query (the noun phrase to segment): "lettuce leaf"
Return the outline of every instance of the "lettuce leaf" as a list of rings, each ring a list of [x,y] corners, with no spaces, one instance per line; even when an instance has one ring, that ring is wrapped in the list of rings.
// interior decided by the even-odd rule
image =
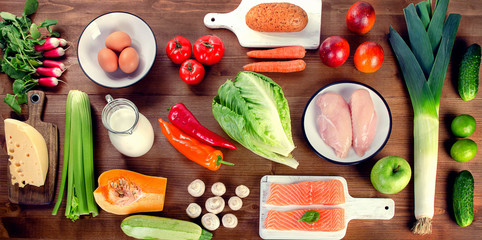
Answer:
[[[298,166],[298,162],[292,157],[291,153],[295,147],[292,139],[290,114],[288,103],[280,86],[269,78],[263,75],[257,73],[245,71],[237,74],[235,81],[227,80],[218,90],[218,94],[213,100],[213,115],[225,132],[233,139],[256,154],[276,162],[295,168]]]

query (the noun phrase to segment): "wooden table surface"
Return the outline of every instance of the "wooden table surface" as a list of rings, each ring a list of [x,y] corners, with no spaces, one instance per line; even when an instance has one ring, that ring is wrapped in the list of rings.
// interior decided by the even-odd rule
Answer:
[[[297,147],[292,154],[301,163],[296,170],[259,157],[237,143],[238,150],[223,150],[225,159],[234,162],[235,166],[223,166],[218,172],[211,172],[188,160],[173,148],[161,133],[157,118],[167,119],[167,107],[182,101],[207,128],[227,137],[211,114],[211,104],[219,86],[242,70],[243,65],[253,61],[246,56],[248,49],[240,46],[235,35],[227,29],[211,30],[202,25],[204,15],[211,12],[225,13],[234,10],[239,4],[240,0],[192,0],[188,1],[112,0],[104,1],[42,0],[33,21],[40,22],[47,18],[58,19],[57,31],[72,44],[64,61],[71,65],[61,78],[65,82],[54,89],[45,89],[47,98],[43,120],[58,125],[60,134],[59,177],[62,162],[65,102],[69,90],[78,89],[89,94],[93,111],[95,168],[96,176],[109,169],[127,169],[149,175],[162,176],[168,179],[167,193],[164,211],[152,215],[189,220],[184,210],[191,201],[203,204],[209,193],[196,200],[187,193],[187,185],[196,178],[204,180],[209,188],[216,180],[225,183],[228,189],[226,197],[234,194],[234,187],[243,183],[252,190],[241,210],[233,213],[240,219],[236,229],[220,228],[214,232],[214,239],[258,239],[260,180],[264,175],[296,175],[341,176],[347,179],[350,196],[356,197],[381,198],[389,197],[395,201],[395,216],[390,220],[354,220],[349,222],[345,239],[473,239],[482,236],[482,224],[480,220],[482,168],[481,153],[468,163],[457,163],[447,154],[455,138],[450,134],[450,122],[456,114],[470,114],[476,118],[478,124],[482,127],[482,100],[481,96],[469,102],[462,101],[456,92],[455,67],[467,46],[475,42],[482,43],[482,5],[472,0],[451,0],[448,12],[460,13],[462,17],[441,99],[439,151],[433,233],[424,237],[414,235],[409,231],[414,221],[413,179],[402,192],[392,195],[381,194],[372,187],[369,176],[372,167],[378,159],[392,154],[406,158],[413,167],[412,107],[401,74],[386,36],[390,25],[406,37],[406,30],[402,9],[413,1],[388,0],[384,1],[370,1],[376,10],[376,23],[369,33],[361,36],[348,32],[344,16],[354,0],[323,0],[321,40],[332,35],[341,35],[347,39],[351,47],[350,56],[345,64],[337,68],[330,68],[322,64],[317,51],[308,51],[305,59],[307,66],[303,72],[287,74],[266,74],[282,87],[290,107],[294,142]],[[393,118],[393,126],[390,138],[384,149],[372,159],[357,165],[344,166],[331,163],[317,156],[304,139],[301,127],[302,113],[309,98],[321,87],[340,80],[359,81],[372,87],[382,94],[390,107]],[[144,19],[151,26],[157,41],[157,55],[154,65],[146,77],[135,85],[121,89],[110,89],[95,84],[84,75],[77,61],[76,44],[84,27],[97,16],[110,11],[128,11]],[[21,206],[9,203],[7,189],[7,157],[4,140],[4,127],[1,123],[0,134],[3,149],[0,153],[0,188],[0,237],[25,238],[92,239],[128,239],[119,226],[124,217],[101,211],[96,218],[84,217],[73,223],[61,214],[51,216],[52,206]],[[113,147],[101,122],[101,112],[105,104],[104,96],[109,93],[115,98],[123,97],[133,101],[154,127],[155,139],[153,147],[146,155],[136,158],[124,157]],[[223,59],[217,64],[207,68],[206,77],[200,85],[190,87],[179,79],[177,66],[168,59],[165,52],[166,42],[177,35],[185,36],[193,43],[198,37],[214,33],[224,41],[226,49]],[[465,169],[470,170],[475,177],[475,219],[471,226],[462,229],[456,224],[450,206],[451,187],[455,173]],[[364,74],[355,69],[352,57],[357,45],[366,41],[376,41],[385,49],[385,60],[380,70],[371,74]],[[1,10],[20,15],[23,9],[24,0],[1,0]],[[11,92],[12,79],[0,74],[0,98]],[[22,118],[13,113],[6,104],[0,103],[1,118]],[[482,134],[479,127],[470,138],[481,144]],[[64,213],[65,199],[59,212]]]

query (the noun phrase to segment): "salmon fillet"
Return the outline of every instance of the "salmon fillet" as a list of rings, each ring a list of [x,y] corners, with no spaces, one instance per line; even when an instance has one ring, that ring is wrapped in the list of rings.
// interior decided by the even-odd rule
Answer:
[[[310,209],[320,213],[320,217],[319,220],[313,223],[309,223],[302,221],[297,221],[302,217],[304,213],[311,210],[298,210],[286,212],[282,212],[274,210],[269,210],[266,219],[264,223],[266,229],[275,230],[287,231],[291,230],[306,231],[316,231],[333,232],[341,230],[345,228],[345,222],[344,209],[340,208],[335,208],[333,209]]]
[[[291,205],[311,205],[315,204],[330,205],[335,205],[345,203],[344,188],[342,182],[338,180],[330,180],[328,181],[320,181],[302,182],[291,184],[282,184],[272,183],[270,186],[270,192],[266,203],[270,205],[282,206]]]
[[[333,148],[337,157],[343,158],[347,157],[350,148],[352,143],[352,125],[350,112],[348,104],[340,94],[329,92],[322,95],[317,99],[316,103],[322,112],[317,118],[318,129],[321,137],[326,144]]]

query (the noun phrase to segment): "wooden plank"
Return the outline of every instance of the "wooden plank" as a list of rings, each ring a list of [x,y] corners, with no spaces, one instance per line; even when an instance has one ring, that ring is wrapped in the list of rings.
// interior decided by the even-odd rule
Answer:
[[[409,97],[394,55],[386,38],[389,26],[393,26],[405,38],[406,30],[402,9],[412,1],[370,1],[377,13],[374,27],[365,35],[356,35],[346,28],[346,11],[356,1],[323,0],[322,23],[320,41],[331,35],[342,35],[350,44],[352,54],[344,65],[333,69],[323,65],[316,50],[308,50],[304,59],[307,64],[305,71],[291,74],[265,74],[280,84],[287,97],[291,112],[293,139],[297,147],[292,153],[301,164],[296,170],[262,159],[237,143],[238,150],[222,150],[226,160],[234,162],[235,166],[223,166],[218,172],[212,172],[188,160],[173,148],[161,133],[157,120],[159,116],[167,119],[167,107],[182,101],[203,125],[222,136],[227,136],[213,117],[211,110],[212,99],[217,93],[217,88],[228,79],[233,79],[245,64],[254,61],[246,56],[246,52],[253,49],[241,47],[235,35],[230,30],[205,28],[203,18],[209,12],[230,12],[240,4],[241,0],[143,1],[139,0],[75,1],[39,1],[39,8],[33,18],[37,24],[47,18],[60,21],[54,28],[72,44],[61,61],[70,66],[60,79],[66,82],[54,88],[44,88],[48,101],[44,107],[43,121],[57,125],[59,130],[59,165],[62,160],[65,103],[69,90],[78,89],[89,94],[93,115],[95,176],[114,168],[128,169],[145,174],[166,177],[168,181],[165,211],[148,214],[186,220],[200,223],[200,219],[190,219],[184,212],[189,203],[195,202],[203,206],[206,199],[212,195],[208,191],[200,198],[191,197],[187,192],[187,185],[196,178],[204,179],[207,188],[217,181],[223,181],[228,188],[225,201],[237,185],[243,184],[251,188],[251,194],[243,200],[243,209],[233,212],[228,209],[220,215],[230,212],[238,216],[239,224],[235,229],[220,228],[214,232],[214,239],[259,239],[259,181],[265,175],[292,175],[341,176],[346,179],[351,195],[356,198],[392,198],[395,202],[395,217],[390,220],[352,220],[347,229],[345,239],[478,239],[482,234],[482,222],[479,217],[482,205],[482,193],[477,186],[482,176],[482,163],[480,153],[468,163],[458,163],[450,158],[449,149],[455,139],[450,132],[450,123],[454,116],[465,113],[474,116],[478,125],[482,127],[482,95],[469,102],[462,101],[457,94],[456,69],[466,47],[473,43],[482,43],[482,4],[472,0],[451,0],[448,12],[463,14],[442,95],[440,113],[439,160],[438,165],[433,233],[424,237],[414,235],[409,231],[414,221],[413,181],[400,193],[388,196],[378,192],[372,187],[369,176],[372,167],[378,159],[392,154],[406,158],[413,165],[413,113]],[[393,116],[393,126],[390,138],[383,150],[372,159],[354,166],[343,166],[328,162],[318,157],[305,141],[301,127],[301,116],[310,96],[323,86],[341,80],[350,80],[364,83],[377,90],[387,101]],[[76,44],[84,27],[95,17],[110,11],[127,11],[142,17],[155,33],[158,49],[154,65],[145,78],[134,85],[123,89],[108,89],[95,84],[83,74],[76,57]],[[9,202],[8,195],[9,179],[6,174],[0,174],[0,226],[0,238],[55,239],[130,239],[118,227],[125,216],[118,216],[101,211],[97,218],[84,217],[73,223],[62,214],[65,208],[64,202],[57,216],[51,216],[53,205],[39,206],[18,205]],[[130,99],[150,121],[155,131],[155,141],[151,150],[139,159],[122,156],[111,144],[101,121],[101,112],[105,104],[105,94]],[[178,76],[179,67],[168,59],[164,49],[168,41],[178,35],[186,36],[193,44],[198,37],[213,33],[223,40],[226,50],[220,63],[206,67],[206,77],[198,86],[187,86]],[[470,227],[458,227],[451,212],[451,185],[455,173],[465,169],[471,171],[475,179],[475,220]],[[366,41],[376,41],[384,48],[385,60],[379,71],[369,74],[359,72],[354,68],[353,55],[358,45]],[[21,16],[24,1],[6,0],[1,2],[1,9]],[[23,115],[14,114],[5,103],[0,103],[0,115],[2,120],[9,117],[25,120],[28,109],[24,107]],[[0,99],[12,91],[12,80],[2,73],[0,77]],[[6,171],[8,157],[5,150],[0,152],[0,173]],[[479,128],[470,138],[480,144],[482,136]],[[4,126],[0,123],[0,141],[4,149]]]

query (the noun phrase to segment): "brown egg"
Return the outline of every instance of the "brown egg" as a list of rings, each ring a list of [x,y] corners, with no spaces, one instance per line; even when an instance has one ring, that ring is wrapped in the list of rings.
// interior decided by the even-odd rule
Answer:
[[[99,64],[104,71],[109,72],[114,72],[117,70],[118,66],[118,58],[115,52],[110,49],[106,48],[102,48],[98,53],[98,60]]]
[[[131,40],[130,36],[126,33],[124,32],[118,31],[112,33],[106,38],[105,43],[106,47],[114,51],[119,52],[120,52],[127,47],[131,46]]]
[[[119,66],[122,71],[126,73],[130,73],[134,72],[137,68],[139,64],[139,57],[137,52],[134,48],[130,47],[126,47],[121,53],[119,57]]]

